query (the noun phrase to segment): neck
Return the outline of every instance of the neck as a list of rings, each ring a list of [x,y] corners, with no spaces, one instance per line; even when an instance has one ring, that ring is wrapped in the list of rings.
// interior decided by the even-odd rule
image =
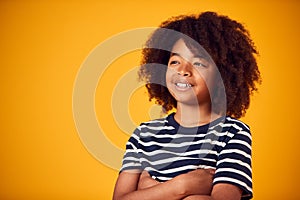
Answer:
[[[181,125],[187,127],[192,127],[199,126],[207,124],[216,119],[220,117],[220,115],[215,113],[211,111],[211,107],[210,104],[202,105],[191,105],[178,103],[177,107],[177,111],[174,117],[177,122]]]

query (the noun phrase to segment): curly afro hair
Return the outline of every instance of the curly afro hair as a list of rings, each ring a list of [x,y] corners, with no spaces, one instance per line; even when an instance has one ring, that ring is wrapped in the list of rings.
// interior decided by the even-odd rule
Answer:
[[[161,64],[167,66],[170,55],[170,51],[165,48],[171,49],[175,43],[179,38],[173,37],[167,30],[171,30],[179,32],[191,38],[200,44],[212,58],[218,69],[224,84],[226,95],[226,115],[238,118],[242,117],[246,112],[250,103],[250,95],[257,90],[256,84],[261,82],[260,72],[257,65],[256,58],[258,54],[253,42],[250,37],[249,32],[245,29],[243,25],[234,20],[230,19],[226,16],[219,15],[213,12],[205,12],[198,15],[185,15],[174,17],[162,23],[160,26],[150,37],[143,48],[142,55],[141,67],[139,71],[139,79],[146,81],[146,86],[149,96],[149,100],[155,99],[156,103],[162,106],[165,113],[176,107],[176,101],[165,86],[166,67],[164,68],[154,67]],[[162,44],[166,46],[159,48]]]

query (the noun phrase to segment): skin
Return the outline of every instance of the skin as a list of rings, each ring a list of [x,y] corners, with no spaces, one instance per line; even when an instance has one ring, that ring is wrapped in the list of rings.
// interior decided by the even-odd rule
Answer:
[[[240,200],[241,198],[242,191],[237,187],[233,185],[227,184],[223,184],[219,183],[214,186],[210,195],[203,195],[195,194],[189,195],[182,199],[187,200]],[[139,185],[138,189],[143,189],[148,187],[152,187],[155,185],[160,184],[160,183],[152,179],[147,172],[143,172],[141,176],[139,181]],[[203,176],[203,174],[199,173],[199,170],[196,170],[187,174],[191,175],[190,176],[185,178],[189,178],[191,179],[196,177],[194,176]],[[206,171],[206,172],[212,175],[214,174],[214,170],[210,169]],[[199,185],[195,185],[193,186],[196,186],[196,190],[199,189]],[[212,180],[207,179],[208,183],[210,180],[212,185]],[[203,187],[203,185],[200,186]]]
[[[214,65],[209,62],[200,55],[196,56],[189,50],[182,39],[179,39],[174,45],[172,51],[173,52],[168,63],[168,69],[166,75],[166,81],[167,87],[171,94],[177,100],[177,111],[175,115],[175,120],[183,126],[192,127],[206,124],[221,116],[211,111],[211,104],[210,91],[212,91],[215,86],[215,77],[216,71]],[[177,83],[186,83],[190,85],[190,87],[178,87]]]
[[[184,174],[180,175],[166,182],[160,183],[152,179],[147,172],[139,173],[135,173],[127,171],[124,171],[120,173],[116,183],[113,200],[141,200],[139,199],[148,200],[163,200],[167,199],[174,200],[178,200],[183,199],[191,195],[198,195],[207,194],[211,194],[213,173],[211,170],[200,169]]]
[[[188,49],[183,40],[179,39],[175,44],[172,50],[173,53],[169,59],[168,68],[166,75],[166,81],[168,89],[177,101],[177,111],[174,117],[177,122],[183,126],[189,127],[203,125],[208,123],[221,116],[211,111],[211,107],[209,91],[214,88],[215,71],[213,66],[207,61],[200,56],[196,56]],[[214,171],[210,169],[198,169],[188,173],[180,175],[166,182],[160,183],[152,179],[146,171],[142,172],[132,171],[124,171],[120,173],[116,183],[113,200],[137,200],[141,199],[146,200],[162,200],[166,199],[175,200],[179,199],[190,200],[241,200],[242,190],[232,184],[219,183],[213,186],[212,185]]]

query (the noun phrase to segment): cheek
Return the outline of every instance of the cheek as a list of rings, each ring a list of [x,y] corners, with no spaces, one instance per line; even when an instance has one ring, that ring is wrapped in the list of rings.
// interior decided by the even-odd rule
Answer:
[[[166,78],[165,76],[167,85],[171,82],[171,78],[173,73],[171,72],[173,71],[168,68],[166,72]]]
[[[198,74],[201,80],[206,86],[208,88],[212,88],[210,89],[214,88],[215,82],[215,75],[214,71],[202,71],[204,72],[199,72],[199,74]]]
[[[168,69],[166,73],[166,86],[172,96],[174,97],[173,89],[174,89],[172,85],[172,78],[174,74],[172,69],[171,71],[168,67]]]
[[[215,72],[212,72],[208,78],[207,83],[209,87],[209,88],[213,90],[216,86],[216,77]]]

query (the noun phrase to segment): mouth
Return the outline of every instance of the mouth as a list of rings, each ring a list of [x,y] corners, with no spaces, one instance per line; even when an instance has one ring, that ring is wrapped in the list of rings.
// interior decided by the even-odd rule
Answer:
[[[175,83],[175,86],[179,88],[186,89],[187,88],[191,88],[192,86],[192,85],[188,83],[184,83],[178,82],[179,83]]]
[[[176,89],[180,91],[185,91],[191,89],[193,86],[190,82],[185,79],[176,79],[173,81],[173,85],[174,84]]]

